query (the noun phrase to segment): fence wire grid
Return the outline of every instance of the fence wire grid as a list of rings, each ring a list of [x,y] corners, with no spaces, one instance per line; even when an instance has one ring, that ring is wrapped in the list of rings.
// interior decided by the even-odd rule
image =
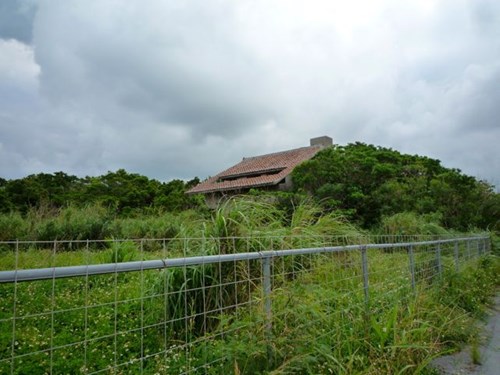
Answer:
[[[199,374],[244,373],[248,363],[242,363],[239,343],[252,341],[255,351],[249,356],[263,368],[273,361],[276,340],[288,340],[290,347],[302,339],[300,333],[326,316],[335,321],[338,327],[352,324],[353,317],[375,313],[389,305],[390,301],[408,299],[429,286],[446,270],[457,270],[490,250],[489,238],[484,236],[439,239],[422,236],[403,237],[324,237],[185,238],[95,241],[50,241],[42,242],[16,241],[0,242],[0,374],[56,374],[69,373],[96,374]],[[321,333],[334,341],[343,339],[329,329]]]

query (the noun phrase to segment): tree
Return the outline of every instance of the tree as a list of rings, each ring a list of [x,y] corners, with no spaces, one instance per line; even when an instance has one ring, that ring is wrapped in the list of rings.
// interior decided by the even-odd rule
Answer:
[[[175,180],[165,183],[134,173],[128,173],[124,169],[120,169],[115,172],[109,172],[101,176],[80,178],[60,172],[52,174],[41,173],[20,179],[10,180],[0,179],[0,212],[8,212],[12,210],[26,213],[32,207],[46,206],[56,208],[72,205],[81,206],[97,203],[114,210],[116,214],[124,215],[154,207],[174,211],[200,207],[204,205],[200,197],[186,196],[185,191],[199,182],[199,178],[195,178],[187,182],[180,180]]]
[[[181,180],[175,179],[167,183],[163,183],[159,188],[157,196],[155,200],[155,206],[160,207],[169,211],[180,211],[195,208],[199,208],[205,206],[204,201],[201,196],[186,195],[186,191],[199,183],[199,179],[196,176],[195,178],[187,182]]]
[[[296,167],[292,174],[296,190],[309,194],[322,203],[325,210],[339,210],[352,218],[365,227],[371,227],[378,224],[382,216],[408,211],[423,214],[437,213],[445,227],[465,230],[472,226],[478,226],[484,228],[498,225],[498,194],[494,193],[491,186],[463,174],[460,170],[444,168],[439,160],[413,155],[406,155],[390,149],[361,143],[356,143],[345,146],[335,146],[322,150],[312,159]]]

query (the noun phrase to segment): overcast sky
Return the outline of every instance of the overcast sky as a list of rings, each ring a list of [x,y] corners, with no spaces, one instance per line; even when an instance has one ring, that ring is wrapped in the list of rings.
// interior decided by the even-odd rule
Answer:
[[[147,0],[0,0],[0,178],[20,178],[33,173],[62,171],[80,176],[98,175],[121,168],[159,180],[205,178],[240,161],[242,157],[307,146],[311,137],[330,135],[338,145],[358,141],[392,148],[405,153],[424,155],[441,160],[444,166],[456,168],[500,186],[500,0],[351,0],[347,1],[321,0],[192,0]]]

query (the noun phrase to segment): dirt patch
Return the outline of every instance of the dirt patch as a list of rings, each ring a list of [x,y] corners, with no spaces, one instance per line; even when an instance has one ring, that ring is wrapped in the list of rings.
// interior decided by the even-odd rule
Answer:
[[[479,358],[480,366],[473,363],[472,347],[465,347],[462,351],[449,355],[438,358],[432,362],[431,366],[444,375],[495,375],[499,374],[500,362],[500,293],[497,293],[494,306],[488,312],[488,318],[481,329],[479,353]]]

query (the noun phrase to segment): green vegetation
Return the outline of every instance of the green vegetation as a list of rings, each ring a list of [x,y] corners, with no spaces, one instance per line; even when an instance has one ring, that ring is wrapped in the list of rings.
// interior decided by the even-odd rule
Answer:
[[[251,235],[284,234],[305,236],[312,233],[328,235],[357,235],[362,232],[336,213],[323,213],[317,205],[306,199],[296,204],[292,213],[269,202],[269,196],[242,199],[238,196],[226,202],[209,214],[204,210],[187,210],[180,212],[159,211],[154,213],[137,213],[133,216],[117,216],[113,211],[98,204],[86,206],[80,208],[72,206],[60,208],[32,208],[24,215],[14,212],[0,215],[0,241],[14,240],[47,241],[57,240],[61,241],[121,239],[195,237],[242,237]]]
[[[440,224],[446,228],[463,231],[473,228],[500,230],[500,194],[494,192],[493,187],[485,182],[463,174],[459,170],[444,168],[438,160],[418,156],[406,155],[390,149],[359,143],[342,146],[335,146],[324,149],[312,159],[303,163],[294,170],[293,177],[298,192],[305,192],[313,196],[325,210],[340,212],[364,227],[372,228],[378,225],[383,217],[403,212],[413,212],[419,215],[432,215],[440,218]]]
[[[125,216],[132,214],[159,211],[177,212],[194,208],[200,209],[204,207],[203,200],[199,197],[186,195],[185,191],[199,182],[198,177],[186,182],[179,180],[173,180],[167,183],[162,183],[134,173],[128,173],[122,169],[101,176],[80,178],[60,172],[52,174],[41,173],[14,180],[7,180],[0,178],[0,212],[7,213],[14,211],[25,214],[34,208],[44,208],[49,209],[60,208],[69,206],[80,207],[97,204],[107,208],[114,214]]]
[[[477,365],[481,365],[481,353],[480,355],[478,340],[476,339],[474,340],[473,341],[471,347],[471,359],[473,364]]]

